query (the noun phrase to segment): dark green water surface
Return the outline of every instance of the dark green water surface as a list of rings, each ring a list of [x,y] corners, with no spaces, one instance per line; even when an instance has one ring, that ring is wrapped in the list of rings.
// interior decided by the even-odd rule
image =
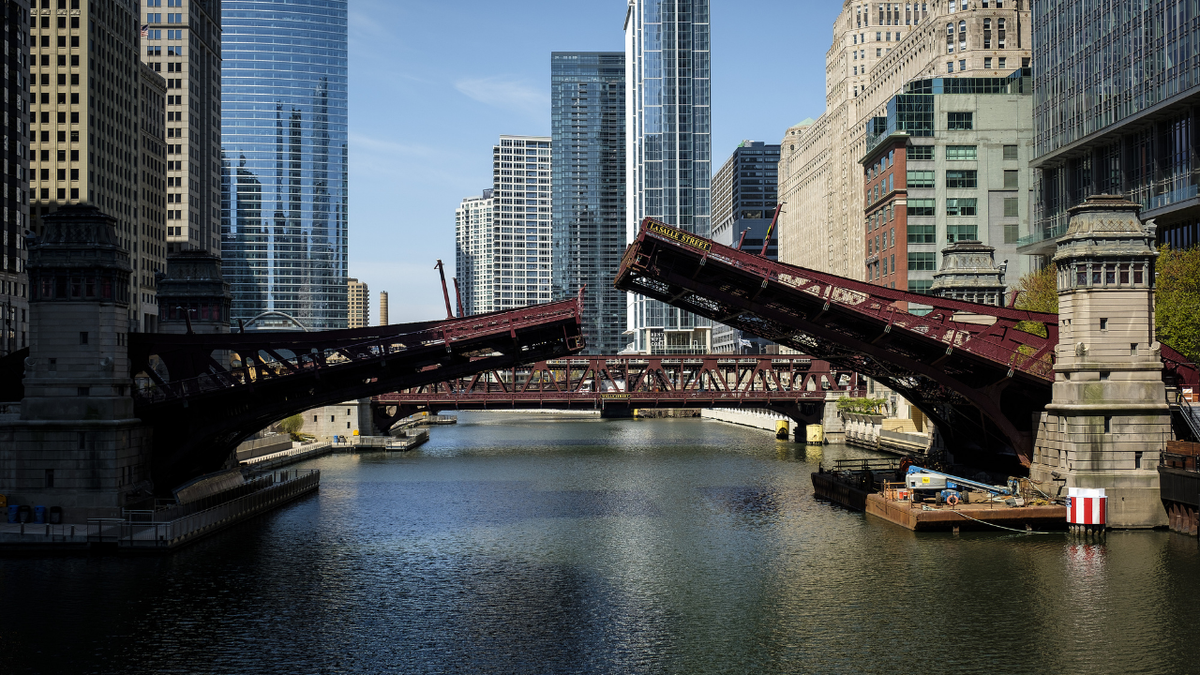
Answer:
[[[866,453],[835,445],[817,448],[775,441],[768,433],[702,420],[631,421],[543,415],[462,414],[458,426],[434,428],[430,443],[410,455],[337,455],[307,463],[323,471],[320,493],[166,558],[0,559],[0,673],[954,673],[1196,673],[1200,671],[1200,558],[1196,540],[1166,532],[1115,532],[1103,546],[1074,543],[1063,534],[1029,536],[1006,533],[919,534],[814,500],[809,475],[820,462]]]

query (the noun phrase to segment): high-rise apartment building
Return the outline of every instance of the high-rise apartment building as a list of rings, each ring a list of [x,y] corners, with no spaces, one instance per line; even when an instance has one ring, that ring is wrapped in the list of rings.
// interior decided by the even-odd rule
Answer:
[[[167,82],[146,63],[139,66],[139,126],[140,136],[138,148],[142,187],[139,196],[140,205],[138,211],[139,228],[143,236],[150,235],[154,246],[166,252],[170,252],[170,245],[166,243],[167,192],[165,131]],[[154,256],[142,255],[139,268],[134,270],[131,281],[138,287],[138,294],[157,299],[157,271],[166,271],[166,254],[156,252]],[[143,331],[158,332],[158,323],[170,309],[159,303],[159,314],[144,316]]]
[[[223,0],[221,46],[222,246],[223,268],[233,293],[232,316],[234,321],[265,315],[254,323],[265,330],[292,324],[288,317],[311,329],[344,328],[347,320],[348,176],[347,116],[347,2],[343,0]]]
[[[912,81],[887,106],[887,115],[873,119],[866,154],[860,159],[864,185],[865,239],[859,239],[865,259],[865,280],[882,286],[923,293],[929,292],[936,272],[942,268],[942,250],[959,242],[977,241],[994,249],[995,263],[1007,262],[1005,283],[1012,284],[1023,270],[1016,249],[1020,231],[1028,225],[1030,183],[1029,160],[1032,153],[1032,89],[1028,69],[1023,69],[1006,78],[940,78]]]
[[[1138,3],[1069,1],[1033,4],[1033,22],[1035,166],[1037,177],[1035,216],[1031,230],[1022,239],[1021,252],[1038,256],[1043,264],[1055,253],[1055,241],[1066,232],[1070,209],[1094,194],[1119,194],[1144,206],[1139,217],[1156,221],[1158,240],[1179,248],[1200,244],[1200,183],[1195,170],[1198,141],[1196,97],[1200,90],[1200,67],[1192,54],[1200,38],[1200,8],[1183,0],[1154,0]]]
[[[348,286],[347,301],[348,308],[347,321],[347,328],[360,328],[370,326],[369,297],[369,289],[367,284],[354,278],[350,278],[346,281]]]
[[[0,86],[3,90],[4,142],[0,153],[3,163],[2,192],[0,196],[4,215],[0,222],[0,357],[28,346],[28,274],[25,268],[27,258],[25,232],[28,227],[28,182],[29,112],[30,16],[28,0],[5,2],[0,12],[3,16],[4,66]]]
[[[491,252],[492,274],[491,310],[500,310],[551,301],[551,137],[501,136],[499,144],[493,147],[492,233]]]
[[[143,0],[142,61],[166,79],[167,185],[167,238],[169,251],[198,249],[213,253],[220,253],[221,46],[221,0]]]
[[[456,250],[456,274],[465,314],[471,315],[489,312],[494,310],[492,281],[493,259],[492,243],[493,239],[493,189],[484,189],[481,195],[463,199],[455,214]]]
[[[846,0],[833,28],[833,41],[826,58],[826,110],[819,118],[789,127],[781,142],[780,199],[787,202],[779,222],[781,261],[855,278],[866,278],[862,241],[865,213],[859,196],[864,194],[863,170],[857,163],[867,152],[868,124],[872,118],[886,116],[886,105],[913,80],[955,77],[1002,78],[1030,64],[1029,3],[1022,0],[941,0],[929,3],[863,3]]]
[[[625,77],[624,54],[620,52],[554,52],[551,56],[552,205],[552,295],[556,300],[572,296],[585,286],[583,331],[587,354],[616,354],[626,345],[626,295],[612,285],[625,248],[626,213],[625,167]]]
[[[632,242],[644,217],[652,217],[701,236],[710,236],[711,133],[709,0],[677,0],[669,3],[656,0],[629,0],[624,24],[626,65],[626,238]],[[627,332],[630,339],[625,350],[641,353],[707,353],[710,349],[710,321],[636,294],[627,295]]]
[[[747,140],[741,143],[714,176],[712,186],[712,239],[719,243],[757,254],[762,252],[777,205],[777,174],[780,145]],[[774,343],[716,323],[713,327],[712,348],[713,353],[765,353]],[[777,231],[772,231],[765,255],[772,260],[777,260]]]
[[[389,306],[388,291],[380,291],[379,296],[379,325],[384,326],[389,325]]]
[[[130,257],[129,319],[131,331],[154,330],[159,312],[153,285],[153,273],[165,270],[166,245],[162,228],[155,221],[164,211],[156,193],[163,171],[151,154],[140,152],[144,136],[155,126],[152,120],[144,128],[140,116],[161,114],[142,102],[145,95],[157,101],[155,90],[162,85],[146,84],[158,76],[145,72],[139,59],[141,18],[136,1],[122,0],[37,0],[30,8],[30,220],[35,232],[41,234],[41,218],[65,204],[89,203],[115,219],[118,241]]]

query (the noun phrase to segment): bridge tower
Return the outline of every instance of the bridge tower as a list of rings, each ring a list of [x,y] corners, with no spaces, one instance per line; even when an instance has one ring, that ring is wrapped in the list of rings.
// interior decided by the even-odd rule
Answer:
[[[995,265],[994,248],[976,240],[964,240],[953,243],[942,250],[943,259],[939,271],[935,272],[930,290],[933,295],[995,306],[1003,306],[1006,285],[1004,280],[1006,267]]]
[[[19,418],[0,422],[0,491],[12,503],[63,507],[67,522],[82,522],[86,517],[119,516],[122,510],[151,496],[149,464],[152,434],[134,415],[128,351],[130,257],[119,242],[113,219],[91,205],[68,205],[43,218],[44,236],[29,249],[31,346],[25,364],[24,391]]]
[[[220,257],[201,250],[185,250],[168,255],[166,275],[157,277],[157,286],[159,305],[162,309],[160,319],[160,333],[183,334],[190,328],[195,334],[217,334],[230,332],[230,308],[231,300],[230,285],[223,277]]]
[[[1053,397],[1039,421],[1031,477],[1047,485],[1107,489],[1109,525],[1116,527],[1153,527],[1168,523],[1160,498],[1157,468],[1160,454],[1172,432],[1163,379],[1160,346],[1154,335],[1154,291],[1156,251],[1153,232],[1138,219],[1139,205],[1118,196],[1097,195],[1072,209],[1067,233],[1058,243],[1054,261],[1058,267],[1059,331]]]

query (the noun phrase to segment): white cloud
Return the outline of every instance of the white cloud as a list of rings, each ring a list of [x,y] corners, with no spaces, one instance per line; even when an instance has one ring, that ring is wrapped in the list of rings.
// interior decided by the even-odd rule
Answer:
[[[548,116],[550,101],[548,92],[527,82],[511,76],[493,76],[481,78],[465,78],[455,81],[455,88],[462,94],[487,105],[540,118]]]

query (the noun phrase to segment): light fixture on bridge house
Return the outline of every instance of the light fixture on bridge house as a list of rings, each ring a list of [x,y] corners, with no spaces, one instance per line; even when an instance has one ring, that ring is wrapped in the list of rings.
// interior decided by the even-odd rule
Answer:
[[[1031,477],[1051,486],[1056,475],[1065,478],[1065,487],[1106,488],[1110,527],[1150,527],[1168,524],[1160,498],[1157,466],[1166,441],[1173,438],[1159,345],[1154,334],[1154,273],[1156,253],[1153,231],[1138,219],[1140,205],[1112,195],[1096,195],[1072,209],[1067,233],[1057,243],[1056,263],[1060,323],[1052,401],[1039,419]]]
[[[62,507],[65,521],[83,523],[89,517],[112,517],[150,497],[149,463],[152,432],[134,416],[128,349],[130,260],[116,233],[115,220],[91,205],[68,205],[43,218],[43,236],[29,248],[31,345],[26,359],[19,419],[0,420],[0,491],[12,503]]]

